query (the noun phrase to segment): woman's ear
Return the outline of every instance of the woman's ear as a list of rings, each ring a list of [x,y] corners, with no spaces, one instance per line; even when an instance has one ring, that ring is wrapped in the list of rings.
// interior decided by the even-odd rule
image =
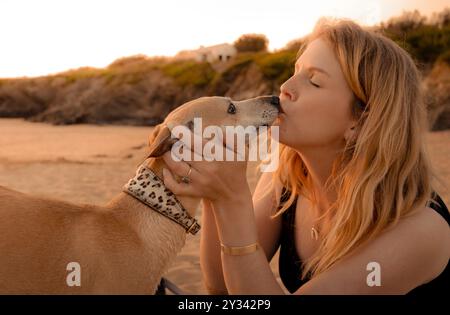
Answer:
[[[178,141],[178,139],[171,137],[171,132],[168,127],[164,124],[159,124],[152,133],[149,138],[150,153],[149,153],[148,157],[159,157],[172,148],[172,145]]]
[[[353,139],[355,139],[354,138],[356,134],[356,126],[354,125],[352,125],[345,131],[344,136],[345,142],[347,143]]]

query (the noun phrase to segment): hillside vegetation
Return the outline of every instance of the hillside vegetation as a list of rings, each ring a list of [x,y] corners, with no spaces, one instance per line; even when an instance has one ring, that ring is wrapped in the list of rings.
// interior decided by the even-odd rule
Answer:
[[[31,121],[48,122],[54,124],[75,124],[79,123],[112,124],[154,125],[162,121],[168,112],[187,101],[201,96],[216,95],[228,96],[236,100],[270,94],[278,94],[280,85],[292,75],[297,52],[303,40],[294,40],[283,49],[275,52],[267,52],[267,41],[263,37],[264,45],[253,45],[262,49],[251,50],[248,41],[236,41],[235,45],[239,44],[238,55],[225,63],[197,62],[193,60],[177,60],[169,58],[152,58],[142,55],[132,56],[118,59],[104,69],[85,67],[43,77],[0,80],[0,117],[23,117]],[[422,17],[417,11],[405,13],[377,26],[377,30],[388,36],[411,53],[423,74],[430,124],[434,130],[450,128],[450,11],[449,8],[429,18]]]

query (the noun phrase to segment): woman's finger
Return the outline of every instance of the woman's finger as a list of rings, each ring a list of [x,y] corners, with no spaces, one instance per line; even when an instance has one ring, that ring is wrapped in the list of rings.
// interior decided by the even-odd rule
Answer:
[[[181,125],[176,127],[177,129],[173,131],[175,136],[180,140],[175,144],[175,148],[171,148],[175,151],[180,147],[184,147],[200,156],[202,155],[203,141],[202,136],[194,133],[189,129],[185,126]]]
[[[171,172],[180,177],[181,177],[185,176],[190,178],[191,180],[198,177],[198,171],[194,169],[195,168],[190,165],[191,163],[190,162],[178,161],[174,161],[171,156],[170,152],[166,152],[163,156],[163,159]]]
[[[211,161],[245,161],[248,154],[249,148],[247,145],[237,145],[233,140],[229,147],[220,127],[217,131],[205,134],[205,137],[194,133],[185,126],[180,126],[177,135],[179,137],[179,141],[172,147],[172,151],[176,160],[192,161],[196,162],[204,160]],[[234,138],[234,134],[229,136]]]
[[[171,152],[166,152],[162,157],[168,168],[177,175],[181,176],[186,175],[189,169],[189,165],[185,162],[180,160],[173,160]]]
[[[201,197],[200,196],[197,192],[190,184],[182,183],[178,183],[175,179],[172,173],[168,169],[164,168],[163,169],[163,179],[164,185],[176,195],[181,196],[181,195],[185,195],[197,197]]]
[[[227,156],[231,156],[234,155],[233,148],[227,146],[225,139],[220,128],[215,132],[208,133],[203,136],[198,134],[196,134],[184,126],[179,127],[183,132],[179,134],[180,136],[179,141],[174,146],[172,151],[179,157],[183,156],[183,160],[187,161],[188,160],[199,161],[204,159],[209,160],[219,160],[217,161],[225,160],[225,154],[212,153],[212,151],[217,152],[218,150],[221,152],[230,151]],[[189,151],[193,153],[193,155],[189,157]]]

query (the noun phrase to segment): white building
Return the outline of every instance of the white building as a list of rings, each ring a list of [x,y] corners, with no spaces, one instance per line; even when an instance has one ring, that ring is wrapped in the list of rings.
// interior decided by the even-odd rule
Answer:
[[[206,61],[211,63],[217,61],[221,62],[225,62],[229,60],[237,54],[237,50],[233,45],[227,43],[206,47],[201,46],[198,50],[190,50],[180,51],[174,58],[181,59],[193,59],[200,62],[204,62]]]

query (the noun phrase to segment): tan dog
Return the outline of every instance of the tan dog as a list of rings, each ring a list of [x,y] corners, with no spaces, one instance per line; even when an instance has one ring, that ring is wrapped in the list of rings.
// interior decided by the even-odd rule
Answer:
[[[186,233],[182,226],[158,213],[128,194],[123,192],[118,195],[105,206],[76,204],[31,196],[2,187],[0,187],[0,294],[153,294],[159,281],[173,259],[185,243]],[[277,116],[279,107],[278,98],[268,96],[237,102],[221,97],[202,98],[186,103],[169,114],[163,124],[157,126],[151,136],[150,157],[148,165],[161,179],[164,165],[161,155],[169,150],[175,141],[172,137],[168,126],[184,125],[190,127],[194,117],[201,117],[204,128],[210,125],[227,126],[259,126],[271,124]],[[81,279],[79,285],[69,286],[67,280],[68,276],[71,272],[70,262],[78,263]],[[191,198],[178,199],[192,217],[201,200]]]

